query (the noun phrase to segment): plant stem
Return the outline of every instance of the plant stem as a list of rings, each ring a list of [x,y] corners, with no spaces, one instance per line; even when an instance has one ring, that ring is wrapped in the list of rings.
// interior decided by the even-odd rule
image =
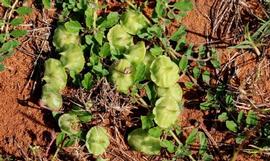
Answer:
[[[98,1],[99,0],[95,0],[95,4],[96,6],[94,11],[93,20],[93,26],[95,32],[97,27],[96,25],[97,15]]]
[[[178,145],[182,146],[180,145],[184,145],[183,144],[178,138],[172,130],[169,130],[169,131],[172,136],[176,141],[178,144]],[[188,155],[188,156],[192,161],[196,161],[193,157],[192,155]]]

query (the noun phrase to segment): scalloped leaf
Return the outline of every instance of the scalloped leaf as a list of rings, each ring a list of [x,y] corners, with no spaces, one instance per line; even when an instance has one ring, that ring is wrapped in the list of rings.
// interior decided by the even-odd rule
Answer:
[[[159,97],[164,97],[164,96],[173,98],[174,99],[178,102],[181,102],[183,94],[182,88],[181,88],[179,84],[176,83],[176,84],[168,88],[164,88],[160,87],[157,88],[157,93]]]

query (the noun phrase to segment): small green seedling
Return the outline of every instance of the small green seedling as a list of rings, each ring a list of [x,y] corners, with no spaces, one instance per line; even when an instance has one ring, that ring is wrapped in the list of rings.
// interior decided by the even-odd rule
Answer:
[[[94,127],[92,127],[88,132],[86,136],[86,146],[89,152],[90,153],[94,155],[99,155],[103,154],[106,150],[110,143],[108,135],[106,129],[104,127],[96,126]]]

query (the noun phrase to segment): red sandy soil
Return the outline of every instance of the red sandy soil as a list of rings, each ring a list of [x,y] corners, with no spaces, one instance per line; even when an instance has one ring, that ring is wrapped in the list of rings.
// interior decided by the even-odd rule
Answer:
[[[4,65],[5,64],[7,68],[5,71],[0,73],[0,117],[0,149],[1,153],[5,153],[17,156],[24,156],[27,152],[30,146],[38,146],[45,147],[47,146],[51,136],[51,130],[48,126],[48,122],[45,121],[48,119],[46,115],[37,105],[33,104],[28,105],[23,103],[23,100],[25,100],[25,96],[29,95],[29,89],[25,88],[28,81],[29,72],[32,72],[33,60],[31,57],[19,52],[18,51],[15,55],[5,61]]]

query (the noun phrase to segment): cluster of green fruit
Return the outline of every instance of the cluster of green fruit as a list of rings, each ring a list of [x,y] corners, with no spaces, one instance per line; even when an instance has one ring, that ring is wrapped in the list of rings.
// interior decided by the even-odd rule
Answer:
[[[60,25],[55,31],[53,39],[53,44],[61,56],[60,60],[52,58],[46,60],[45,65],[45,71],[43,79],[46,83],[43,87],[42,94],[42,101],[47,107],[53,111],[59,111],[62,106],[62,100],[61,91],[66,87],[67,81],[67,75],[66,70],[71,74],[79,73],[84,69],[85,60],[83,51],[83,47],[80,45],[80,41],[79,32],[77,31],[68,30],[64,25]]]
[[[147,26],[144,16],[134,11],[128,10],[120,24],[117,24],[108,31],[108,38],[110,45],[111,52],[118,52],[122,54],[124,53],[124,58],[119,60],[115,65],[112,72],[112,79],[118,91],[124,93],[128,93],[132,87],[137,81],[138,73],[142,75],[140,81],[151,81],[155,83],[159,98],[156,102],[153,112],[155,122],[161,129],[168,129],[176,122],[180,112],[180,106],[182,99],[182,90],[177,82],[179,78],[179,68],[168,56],[162,55],[155,57],[148,52],[143,41],[139,41],[134,45],[132,35],[135,35]],[[129,144],[135,149],[148,154],[155,154],[159,153],[160,149],[159,143],[156,144],[159,139],[151,136],[145,131],[141,129],[136,129],[128,135]]]

